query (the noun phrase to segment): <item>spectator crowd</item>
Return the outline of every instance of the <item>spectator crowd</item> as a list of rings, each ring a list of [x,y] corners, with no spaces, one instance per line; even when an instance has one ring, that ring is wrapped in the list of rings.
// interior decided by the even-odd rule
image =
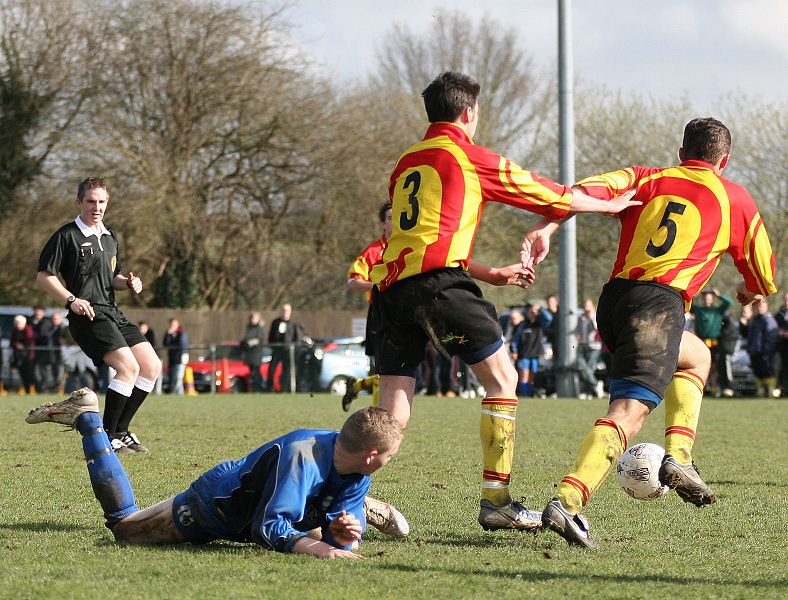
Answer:
[[[730,298],[716,289],[707,288],[696,297],[686,315],[686,328],[700,337],[709,348],[712,356],[712,369],[706,384],[705,394],[716,397],[745,396],[748,390],[737,389],[734,374],[736,362],[744,360],[751,370],[756,394],[765,397],[788,397],[788,292],[784,296],[782,305],[772,314],[768,301],[737,309]],[[46,316],[44,306],[35,306],[30,315],[15,315],[12,330],[4,333],[8,340],[8,355],[4,358],[20,387],[0,386],[0,393],[60,393],[78,388],[90,382],[85,377],[86,362],[67,353],[66,348],[74,345],[61,312],[55,311]],[[503,313],[504,339],[518,373],[517,394],[522,397],[556,395],[556,377],[560,363],[558,337],[559,314],[557,296],[549,295],[544,302],[534,300]],[[250,370],[250,391],[257,393],[287,390],[290,373],[289,345],[300,343],[304,336],[304,327],[291,318],[292,307],[285,303],[278,318],[273,320],[267,334],[260,312],[252,311],[240,342],[243,360]],[[606,393],[605,371],[609,365],[609,356],[600,339],[596,326],[594,301],[587,298],[578,314],[573,336],[576,359],[572,368],[578,399],[603,398]],[[479,385],[468,368],[457,358],[448,359],[430,343],[419,371],[417,390],[423,395],[454,397]],[[182,395],[185,369],[189,359],[188,336],[181,323],[173,317],[160,341],[146,321],[139,322],[140,330],[169,366],[170,393]],[[266,343],[272,354],[268,372],[278,374],[264,379],[261,371]],[[104,369],[97,367],[98,387],[109,378]],[[162,392],[161,378],[156,383],[156,393]]]

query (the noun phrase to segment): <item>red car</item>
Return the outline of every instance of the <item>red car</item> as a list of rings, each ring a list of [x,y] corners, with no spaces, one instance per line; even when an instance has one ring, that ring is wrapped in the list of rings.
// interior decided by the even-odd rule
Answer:
[[[222,382],[222,373],[223,359],[227,359],[230,389],[231,393],[241,393],[251,391],[250,368],[242,361],[243,353],[240,346],[237,342],[227,342],[216,346],[216,350],[212,359],[210,355],[210,351],[206,351],[207,356],[198,360],[187,363],[187,367],[191,367],[194,377],[195,390],[202,393],[209,393],[220,389]],[[263,354],[263,360],[260,371],[263,381],[267,381],[271,354],[270,348],[266,347]],[[274,390],[280,390],[279,377],[281,370],[281,364],[276,370],[274,382]],[[164,383],[165,391],[169,389],[168,373],[165,366]]]

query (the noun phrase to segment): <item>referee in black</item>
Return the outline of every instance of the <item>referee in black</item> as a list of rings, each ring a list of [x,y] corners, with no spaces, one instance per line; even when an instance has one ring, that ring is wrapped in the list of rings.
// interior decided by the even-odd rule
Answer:
[[[77,203],[80,213],[75,220],[63,226],[49,239],[41,253],[38,267],[37,282],[68,309],[69,329],[75,341],[97,366],[103,362],[113,368],[116,374],[109,383],[105,399],[103,423],[115,452],[148,452],[129,428],[132,419],[154,385],[161,371],[161,362],[153,348],[137,327],[120,312],[115,301],[115,291],[129,289],[138,294],[142,291],[142,281],[131,272],[126,277],[121,272],[117,236],[102,223],[109,199],[107,184],[104,179],[91,177],[83,181],[78,188]],[[60,273],[63,283],[57,278]]]

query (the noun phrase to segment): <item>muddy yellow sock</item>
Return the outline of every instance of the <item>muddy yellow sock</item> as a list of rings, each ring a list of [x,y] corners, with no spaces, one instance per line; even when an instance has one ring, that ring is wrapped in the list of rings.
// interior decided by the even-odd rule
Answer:
[[[497,398],[489,397],[482,400],[481,412],[480,431],[483,453],[483,466],[482,499],[486,499],[496,506],[502,506],[510,502],[509,484],[515,441],[515,421],[518,402],[516,398]]]
[[[380,388],[379,381],[380,383],[379,375],[375,375],[371,376],[372,382],[371,384],[373,396],[372,401],[372,406],[377,407],[379,403],[380,392]]]
[[[598,419],[592,429],[581,444],[575,464],[571,472],[563,478],[558,487],[557,495],[564,507],[571,513],[579,513],[588,502],[612,469],[627,446],[626,435],[619,425],[610,419]]]
[[[354,396],[358,395],[359,392],[364,389],[363,385],[364,381],[364,379],[357,379],[353,382],[352,387],[352,392]]]
[[[665,398],[665,452],[672,455],[679,462],[685,464],[692,462],[691,452],[694,444],[698,420],[703,397],[704,381],[696,375],[688,371],[679,370],[675,373],[673,379],[668,387]]]

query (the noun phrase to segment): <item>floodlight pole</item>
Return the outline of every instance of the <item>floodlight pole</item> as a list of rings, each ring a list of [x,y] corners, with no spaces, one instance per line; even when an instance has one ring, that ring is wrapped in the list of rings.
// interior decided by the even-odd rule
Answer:
[[[573,333],[576,327],[577,287],[576,242],[576,225],[574,219],[570,219],[559,228],[559,310],[558,347],[557,360],[553,361],[556,368],[556,391],[560,397],[570,397],[576,395],[576,376],[574,368],[576,357],[576,342]],[[573,79],[571,11],[571,0],[558,0],[558,75],[559,97],[559,179],[562,184],[571,186],[574,182],[574,134]]]

